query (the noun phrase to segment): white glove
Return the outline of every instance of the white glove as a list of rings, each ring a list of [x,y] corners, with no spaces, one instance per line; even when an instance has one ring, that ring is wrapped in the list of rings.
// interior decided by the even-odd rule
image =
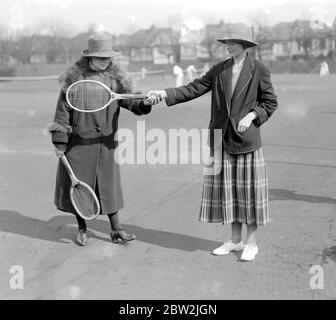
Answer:
[[[150,103],[154,105],[157,104],[167,97],[167,94],[165,90],[159,90],[155,91],[149,91],[147,94],[148,100],[152,102]]]

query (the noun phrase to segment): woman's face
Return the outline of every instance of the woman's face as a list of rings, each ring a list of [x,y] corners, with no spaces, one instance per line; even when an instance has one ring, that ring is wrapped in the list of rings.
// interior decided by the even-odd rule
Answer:
[[[97,69],[100,70],[104,70],[109,66],[111,59],[109,58],[97,57],[93,57],[91,60],[92,65]]]
[[[235,57],[233,58],[241,56],[245,50],[243,45],[241,43],[228,41],[226,44],[227,50],[230,56]]]

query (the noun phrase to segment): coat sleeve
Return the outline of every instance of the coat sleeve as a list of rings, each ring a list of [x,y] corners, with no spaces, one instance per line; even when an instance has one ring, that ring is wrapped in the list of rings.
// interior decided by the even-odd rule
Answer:
[[[194,99],[208,92],[212,89],[212,75],[213,69],[210,69],[205,75],[198,79],[196,79],[188,84],[189,85],[181,86],[176,88],[172,88],[164,89],[167,93],[166,104],[170,106],[180,103],[186,102]]]
[[[52,143],[56,145],[64,144],[68,143],[69,136],[72,130],[71,121],[72,116],[73,112],[71,108],[67,104],[65,98],[65,94],[61,89],[57,103],[56,108],[54,119],[53,123],[49,124],[48,129],[51,134],[52,138]]]
[[[132,100],[119,100],[118,105],[119,103],[119,106],[132,112],[136,115],[145,115],[151,112],[151,108],[153,108],[149,105],[144,105],[143,100],[144,102],[144,99],[138,100],[140,99],[136,99]],[[116,80],[116,84],[115,84],[118,93],[132,93],[133,91],[133,79],[127,74],[123,72],[121,72],[121,76],[120,78]],[[138,93],[142,93],[140,92],[135,92]]]
[[[119,102],[119,106],[123,108],[127,109],[134,113],[136,115],[145,115],[151,112],[152,106],[148,105],[144,105],[143,100],[144,102],[143,98],[142,100],[122,100]]]
[[[278,105],[277,100],[277,96],[275,95],[273,87],[271,81],[271,77],[269,69],[265,66],[262,70],[261,78],[260,79],[258,88],[257,105],[251,109],[251,110],[256,112],[257,116],[255,120],[259,126],[266,122],[276,109]]]

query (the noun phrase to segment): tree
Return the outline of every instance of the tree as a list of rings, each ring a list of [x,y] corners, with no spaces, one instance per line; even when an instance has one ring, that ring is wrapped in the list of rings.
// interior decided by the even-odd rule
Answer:
[[[219,49],[221,46],[219,42],[216,40],[223,36],[225,32],[225,25],[223,20],[221,20],[219,24],[206,25],[203,29],[202,32],[202,36],[201,45],[205,48],[206,48],[209,58],[210,61],[213,61],[216,57],[216,53]]]
[[[0,65],[3,64],[8,64],[10,60],[12,49],[13,51],[13,42],[8,39],[8,32],[6,28],[2,25],[0,25]]]
[[[271,34],[270,28],[268,26],[268,21],[269,13],[270,13],[268,9],[264,9],[263,11],[259,10],[254,12],[250,17],[249,20],[251,21],[252,37],[254,41],[258,43],[258,46],[254,49],[257,56],[259,60],[263,60],[262,51],[263,48],[267,48],[270,44]]]
[[[29,64],[34,53],[34,43],[35,41],[34,36],[27,36],[29,37],[24,37],[16,41],[15,45],[13,49],[12,56],[18,61],[24,64]]]
[[[310,26],[309,21],[305,21],[295,20],[293,23],[292,27],[291,38],[297,42],[300,47],[302,47],[305,53],[305,58],[308,59],[309,57],[313,39],[314,36],[313,31]]]
[[[171,58],[173,57],[174,62],[178,63],[179,61],[180,63],[179,54],[179,46],[180,32],[171,28],[167,28],[163,29],[156,29],[155,39],[154,40],[151,44],[151,46],[156,46],[159,52],[167,57],[167,61],[170,63],[172,60]]]
[[[335,18],[331,27],[330,35],[333,40],[332,39],[333,43],[333,48],[334,49],[330,50],[329,55],[332,60],[335,60],[336,56],[335,48],[336,42],[336,18]]]
[[[70,44],[70,41],[67,41],[63,38],[51,36],[45,36],[42,40],[43,45],[40,49],[40,53],[44,53],[46,60],[47,63],[66,62],[67,62],[68,58],[67,55],[68,51],[67,49]]]
[[[80,33],[70,39],[67,40],[67,46],[66,44],[67,50],[67,59],[70,61],[74,61],[78,59],[81,53],[88,45],[88,39],[92,33],[91,28],[87,31],[82,33]]]
[[[13,51],[13,43],[11,40],[5,39],[0,39],[0,65],[3,64],[8,64],[10,63],[10,59]]]

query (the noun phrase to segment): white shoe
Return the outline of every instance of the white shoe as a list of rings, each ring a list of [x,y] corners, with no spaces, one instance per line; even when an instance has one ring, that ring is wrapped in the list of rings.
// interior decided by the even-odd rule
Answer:
[[[256,245],[254,246],[248,244],[244,246],[244,249],[241,256],[241,260],[246,261],[250,261],[254,260],[254,259],[258,253],[258,247]]]
[[[240,242],[236,244],[230,240],[226,242],[221,246],[212,251],[212,254],[217,255],[225,255],[232,251],[239,251],[244,249],[244,246],[243,241]]]

